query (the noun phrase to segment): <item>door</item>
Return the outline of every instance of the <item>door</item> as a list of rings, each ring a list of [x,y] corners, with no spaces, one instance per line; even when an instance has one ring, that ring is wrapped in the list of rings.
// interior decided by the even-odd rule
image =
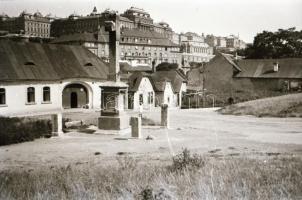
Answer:
[[[69,95],[71,95],[70,98],[70,102],[71,108],[77,108],[78,106],[78,97],[76,92],[73,92]]]

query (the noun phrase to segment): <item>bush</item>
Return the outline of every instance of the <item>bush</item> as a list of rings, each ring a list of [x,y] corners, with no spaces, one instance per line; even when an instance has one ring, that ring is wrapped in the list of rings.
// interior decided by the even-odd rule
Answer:
[[[43,137],[51,134],[51,124],[50,120],[37,120],[21,118],[14,118],[0,117],[0,146],[2,145],[6,145],[28,141],[31,141],[37,138]]]
[[[169,166],[169,169],[173,172],[180,172],[186,170],[195,170],[204,167],[205,163],[205,162],[202,156],[198,154],[193,154],[192,156],[189,150],[185,148],[181,153],[173,157],[173,161],[171,166]]]

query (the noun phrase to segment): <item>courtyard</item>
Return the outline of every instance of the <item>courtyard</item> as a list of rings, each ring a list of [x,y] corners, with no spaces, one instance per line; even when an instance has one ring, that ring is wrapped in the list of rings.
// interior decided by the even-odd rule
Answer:
[[[216,109],[210,108],[208,109],[192,109],[188,110],[170,109],[170,129],[164,129],[159,126],[143,126],[142,133],[144,139],[133,139],[126,135],[103,134],[100,132],[93,134],[74,132],[65,133],[63,137],[54,137],[47,139],[38,139],[34,141],[0,147],[0,170],[10,168],[33,168],[37,166],[58,166],[70,164],[77,164],[92,163],[96,165],[106,165],[116,161],[116,157],[123,155],[128,155],[137,158],[141,161],[161,162],[170,161],[172,157],[186,148],[193,152],[206,156],[222,159],[228,157],[266,158],[270,156],[302,157],[302,118],[259,118],[252,116],[242,116],[222,115],[216,112]],[[75,120],[81,120],[92,125],[100,114],[97,112],[83,112],[82,111],[65,113],[63,116]],[[144,111],[143,117],[150,119],[156,123],[160,122],[160,110],[156,109],[149,111]],[[134,112],[129,112],[129,115],[138,115]],[[152,138],[151,140],[145,140],[148,136]]]

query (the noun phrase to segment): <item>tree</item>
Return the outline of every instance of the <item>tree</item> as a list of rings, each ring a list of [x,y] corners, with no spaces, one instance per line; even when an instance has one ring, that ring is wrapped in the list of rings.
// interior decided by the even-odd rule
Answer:
[[[287,29],[280,29],[276,32],[263,31],[262,33],[257,34],[252,45],[247,47],[246,51],[245,49],[246,58],[256,59],[273,58],[281,58],[302,57],[302,31],[296,31],[294,27]]]

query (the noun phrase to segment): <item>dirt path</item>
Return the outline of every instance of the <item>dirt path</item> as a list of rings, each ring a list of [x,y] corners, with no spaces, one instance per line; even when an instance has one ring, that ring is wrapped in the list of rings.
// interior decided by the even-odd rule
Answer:
[[[250,116],[239,116],[221,115],[217,113],[212,109],[200,109],[196,110],[170,110],[171,122],[171,129],[165,130],[158,127],[148,127],[143,129],[143,136],[151,135],[156,138],[153,140],[138,139],[120,140],[121,136],[111,135],[93,135],[78,133],[68,133],[62,138],[41,139],[31,142],[0,147],[0,169],[11,167],[33,167],[37,165],[58,165],[71,163],[78,164],[86,162],[90,162],[102,164],[114,161],[117,154],[130,154],[138,157],[143,160],[165,160],[184,148],[188,148],[195,152],[211,156],[262,156],[283,154],[287,155],[302,156],[302,118],[258,118]],[[143,114],[155,121],[159,121],[160,117],[159,110]],[[82,115],[80,118],[90,120],[91,115]]]

